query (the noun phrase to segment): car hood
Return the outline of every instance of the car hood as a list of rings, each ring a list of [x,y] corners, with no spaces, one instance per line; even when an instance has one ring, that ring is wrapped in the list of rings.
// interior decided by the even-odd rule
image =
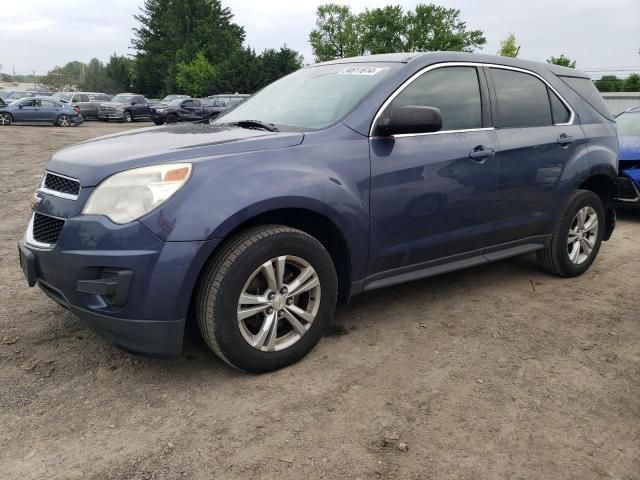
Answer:
[[[619,157],[621,161],[626,161],[633,160],[640,161],[640,135],[628,135],[624,136],[619,136]]]
[[[217,156],[291,147],[300,144],[303,140],[305,134],[297,132],[272,132],[254,129],[244,129],[232,126],[190,123],[163,127],[153,127],[126,132],[93,139],[64,149],[54,154],[47,164],[47,170],[78,179],[83,187],[95,186],[103,179],[115,173],[132,168],[168,162],[199,161]]]
[[[124,108],[125,107],[129,105],[127,104],[126,104],[118,102],[100,102],[100,106],[119,106]]]

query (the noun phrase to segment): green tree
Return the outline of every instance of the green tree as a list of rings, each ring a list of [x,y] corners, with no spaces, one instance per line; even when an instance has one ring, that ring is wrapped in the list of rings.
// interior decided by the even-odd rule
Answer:
[[[198,52],[193,60],[189,63],[178,63],[177,70],[176,82],[178,90],[196,97],[204,96],[215,83],[216,79],[216,70],[208,61],[202,52]]]
[[[475,48],[480,48],[486,44],[486,38],[481,30],[468,30],[466,23],[461,18],[461,11],[453,8],[447,8],[433,4],[418,4],[414,11],[407,12],[405,16],[406,32],[407,36],[403,51],[457,51],[472,52]]]
[[[133,60],[125,56],[119,56],[114,53],[110,58],[105,67],[107,90],[113,93],[123,92],[131,90],[132,82]]]
[[[623,82],[622,91],[629,92],[640,92],[640,75],[635,73],[628,76]]]
[[[559,57],[555,57],[551,56],[550,58],[546,60],[548,64],[553,64],[567,67],[571,68],[575,68],[576,62],[567,57],[563,54],[562,53]]]
[[[233,16],[229,8],[222,7],[221,0],[145,0],[140,13],[134,17],[140,23],[134,30],[133,47],[136,51],[134,74],[135,89],[154,96],[175,91],[178,70],[177,65],[191,63],[200,51],[209,63],[214,66],[226,60],[228,56],[242,49],[245,34],[243,27],[232,22]]]
[[[86,66],[84,76],[84,80],[79,86],[81,90],[100,92],[105,92],[109,90],[109,88],[104,65],[101,61],[94,57]]]
[[[505,40],[501,41],[499,50],[497,54],[504,57],[510,57],[514,58],[518,56],[521,47],[517,45],[516,40],[514,33],[509,33]]]
[[[604,75],[598,80],[594,82],[597,89],[601,92],[614,92],[621,91],[623,86],[623,80],[618,78],[614,75]]]
[[[363,53],[360,36],[358,31],[358,19],[351,11],[350,7],[331,3],[318,6],[316,14],[316,28],[308,35],[317,63],[333,59],[359,55]]]
[[[316,60],[321,61],[358,55],[397,52],[449,50],[458,51],[471,51],[486,44],[486,39],[481,30],[468,30],[465,22],[461,20],[460,10],[447,8],[432,4],[418,4],[414,10],[404,11],[401,6],[388,6],[364,11],[356,16],[349,7],[326,3],[318,8],[316,16],[316,28],[310,33],[309,38]]]
[[[260,88],[276,80],[297,70],[303,66],[303,57],[297,52],[285,46],[279,50],[271,49],[264,50],[259,59],[261,64],[261,81],[259,87]]]
[[[361,38],[360,42],[369,54],[375,54],[406,51],[407,27],[406,17],[401,6],[386,6],[386,7],[367,10],[359,15],[356,20],[357,29],[360,33]]]

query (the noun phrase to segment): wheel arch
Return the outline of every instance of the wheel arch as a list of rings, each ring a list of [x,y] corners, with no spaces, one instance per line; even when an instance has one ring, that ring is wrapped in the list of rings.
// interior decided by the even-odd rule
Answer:
[[[282,225],[300,230],[316,238],[328,252],[333,260],[338,278],[338,288],[339,298],[343,301],[347,301],[351,294],[352,271],[351,250],[343,232],[336,222],[323,213],[311,208],[281,207],[262,211],[240,221],[229,220],[215,230],[224,234],[215,236],[224,239],[213,251],[201,269],[201,272],[205,270],[207,262],[221,250],[228,241],[240,232],[255,226],[273,224]]]
[[[587,177],[583,179],[578,187],[580,189],[587,190],[592,192],[599,196],[605,209],[606,223],[603,239],[605,241],[609,240],[614,230],[616,221],[615,200],[617,192],[617,188],[615,172],[612,173],[611,169],[607,168],[603,169],[595,169]]]

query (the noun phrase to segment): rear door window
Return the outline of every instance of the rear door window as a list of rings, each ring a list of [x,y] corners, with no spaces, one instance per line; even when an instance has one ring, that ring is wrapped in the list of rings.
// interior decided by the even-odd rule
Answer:
[[[460,67],[444,67],[426,72],[403,90],[390,104],[384,115],[390,115],[394,108],[405,106],[421,106],[434,107],[440,110],[443,122],[442,131],[482,128],[482,104],[477,69],[471,66],[462,66]]]
[[[571,113],[565,105],[555,93],[550,89],[548,89],[549,97],[551,104],[552,115],[553,123],[558,124],[568,123],[571,117]]]
[[[531,127],[553,125],[550,101],[546,84],[536,77],[526,73],[511,70],[495,68],[490,68],[495,90],[497,109],[497,118],[494,123],[497,128],[514,128]]]

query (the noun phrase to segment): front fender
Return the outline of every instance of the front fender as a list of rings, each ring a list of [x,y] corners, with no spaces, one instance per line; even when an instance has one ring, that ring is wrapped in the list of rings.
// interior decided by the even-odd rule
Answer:
[[[357,252],[357,258],[352,258],[352,278],[357,279],[364,274],[368,257],[369,213],[369,179],[370,173],[368,143],[366,138],[342,125],[323,132],[308,134],[300,145],[274,150],[233,154],[193,161],[193,175],[187,185],[164,205],[140,220],[164,241],[198,241],[224,238],[239,226],[257,216],[280,209],[303,209],[322,215],[335,224],[341,232],[350,252]]]

